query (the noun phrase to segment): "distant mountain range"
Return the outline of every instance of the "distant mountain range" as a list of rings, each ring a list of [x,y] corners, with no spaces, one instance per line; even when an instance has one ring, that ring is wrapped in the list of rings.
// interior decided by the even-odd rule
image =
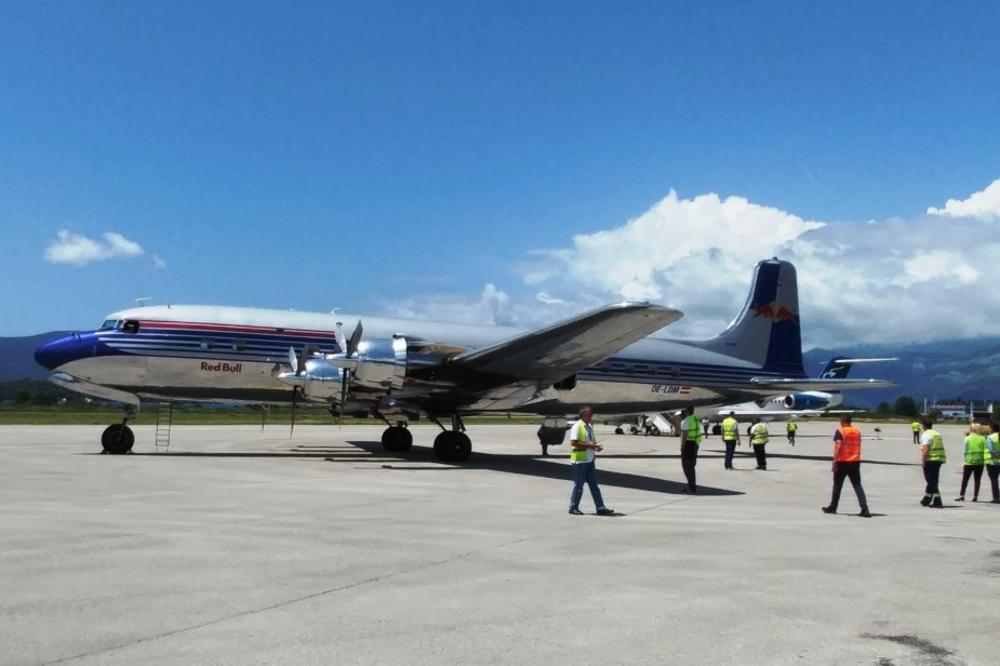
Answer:
[[[885,378],[899,385],[890,389],[850,392],[846,397],[849,404],[873,407],[882,402],[892,402],[900,395],[908,395],[918,400],[959,398],[965,400],[1000,399],[1000,337],[942,341],[904,346],[878,345],[865,345],[834,350],[826,349],[812,349],[805,353],[806,370],[816,376],[830,359],[836,356],[865,357],[899,357],[900,361],[856,366],[852,371],[852,376]],[[0,338],[0,383],[20,379],[44,379],[49,372],[34,362],[33,353],[37,347],[47,341],[66,334],[60,330],[32,336]]]

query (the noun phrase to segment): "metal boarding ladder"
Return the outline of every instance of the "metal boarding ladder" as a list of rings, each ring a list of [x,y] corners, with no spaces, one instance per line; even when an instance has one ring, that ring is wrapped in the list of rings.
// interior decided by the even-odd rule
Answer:
[[[154,444],[157,451],[169,449],[170,443],[171,429],[173,418],[173,402],[159,402],[157,406],[155,434]]]

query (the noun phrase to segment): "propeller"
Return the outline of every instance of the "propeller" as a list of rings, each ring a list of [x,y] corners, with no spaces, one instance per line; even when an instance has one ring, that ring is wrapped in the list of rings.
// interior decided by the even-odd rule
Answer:
[[[303,349],[303,353],[301,357],[297,355],[293,347],[290,346],[288,352],[288,359],[289,365],[295,377],[300,377],[305,367],[305,349]],[[299,385],[293,383],[292,392],[289,440],[293,437],[296,416],[300,389]]]
[[[363,327],[360,319],[359,319],[349,339],[345,340],[341,322],[337,322],[337,344],[345,355],[345,358],[349,358],[355,354],[360,343],[363,331]],[[340,426],[342,426],[345,406],[349,390],[351,375],[352,370],[346,367],[341,369],[341,392],[339,404],[339,414],[338,418]]]

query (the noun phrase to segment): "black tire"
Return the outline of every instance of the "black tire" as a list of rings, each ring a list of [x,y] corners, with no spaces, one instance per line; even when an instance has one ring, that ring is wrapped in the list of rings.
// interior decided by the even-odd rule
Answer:
[[[406,428],[399,426],[392,426],[384,430],[380,441],[387,452],[398,453],[409,451],[412,447],[413,441],[412,433]]]
[[[465,433],[458,431],[446,431],[439,434],[434,441],[434,451],[437,458],[442,461],[447,462],[462,462],[468,459],[471,454],[471,441]]]
[[[135,441],[134,433],[127,425],[119,424],[115,424],[110,426],[103,431],[101,438],[102,445],[105,452],[115,455],[121,455],[129,453],[132,449]]]
[[[622,435],[624,434],[624,430],[620,427],[616,427],[614,433],[616,435]]]
[[[711,429],[711,433],[712,435],[721,436],[722,432],[722,429],[720,424],[714,424]]]

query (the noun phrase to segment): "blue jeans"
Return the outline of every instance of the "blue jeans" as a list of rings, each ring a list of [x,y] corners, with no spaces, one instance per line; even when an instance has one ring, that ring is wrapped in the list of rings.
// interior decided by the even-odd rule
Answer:
[[[604,507],[603,499],[597,481],[596,462],[590,462],[588,463],[574,463],[570,465],[573,469],[573,477],[574,485],[571,497],[570,508],[579,508],[579,504],[582,498],[584,482],[588,485],[596,508],[599,509]]]

